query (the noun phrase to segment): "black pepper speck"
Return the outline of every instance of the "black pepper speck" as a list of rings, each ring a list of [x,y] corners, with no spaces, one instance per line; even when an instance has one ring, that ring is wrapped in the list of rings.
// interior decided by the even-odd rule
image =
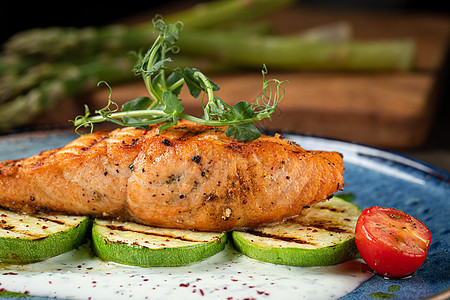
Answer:
[[[196,163],[200,163],[201,159],[201,157],[197,155],[192,157],[192,161],[194,161]]]

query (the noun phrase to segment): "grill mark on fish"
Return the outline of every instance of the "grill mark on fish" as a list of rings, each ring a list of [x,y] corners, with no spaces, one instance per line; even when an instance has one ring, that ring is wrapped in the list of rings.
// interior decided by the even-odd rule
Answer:
[[[85,147],[80,148],[81,151],[87,151],[91,149],[98,144],[103,141],[107,139],[110,136],[107,134],[103,136],[92,140],[90,144]]]

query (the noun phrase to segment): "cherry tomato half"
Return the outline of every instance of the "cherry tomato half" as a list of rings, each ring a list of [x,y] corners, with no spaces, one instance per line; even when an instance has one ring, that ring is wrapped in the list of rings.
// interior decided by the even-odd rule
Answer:
[[[425,260],[431,241],[431,234],[427,227],[420,221],[412,216],[402,211],[392,208],[388,208],[375,206],[363,210],[357,222],[355,233],[355,241],[359,252],[363,260],[376,272],[384,276],[391,277],[403,277],[409,275],[419,268]]]

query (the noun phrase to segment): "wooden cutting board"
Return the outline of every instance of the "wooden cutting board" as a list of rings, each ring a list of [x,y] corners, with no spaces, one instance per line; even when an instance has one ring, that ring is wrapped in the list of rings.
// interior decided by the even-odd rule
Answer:
[[[388,148],[402,148],[420,145],[427,134],[429,127],[432,103],[425,98],[433,83],[433,77],[420,74],[407,74],[400,76],[393,74],[355,74],[344,75],[340,74],[280,73],[272,76],[288,80],[284,85],[286,93],[272,119],[261,122],[259,126],[265,129],[291,133],[299,133],[323,136]],[[211,79],[220,85],[222,91],[217,95],[231,104],[241,100],[253,101],[260,94],[262,82],[260,78],[252,74],[240,74],[233,76],[216,76]],[[146,94],[145,86],[141,82],[113,88],[113,100],[120,103]],[[186,107],[185,111],[198,116],[202,114],[200,101],[189,96],[184,90],[180,97]],[[99,91],[93,94],[93,102],[100,106],[105,104],[109,91]]]
[[[413,38],[417,44],[416,70],[409,72],[370,73],[322,72],[291,72],[275,73],[269,72],[268,77],[288,81],[284,86],[286,92],[285,96],[272,120],[263,122],[259,125],[266,129],[292,133],[299,133],[317,135],[392,149],[412,148],[422,145],[427,137],[436,108],[440,81],[440,74],[448,49],[448,42],[450,35],[450,21],[446,16],[442,16],[413,13],[353,11],[324,9],[299,5],[271,16],[269,20],[280,34],[290,33],[316,26],[344,21],[353,28],[353,38],[357,40],[371,40],[393,38]],[[220,97],[230,103],[242,100],[252,101],[260,94],[262,83],[261,73],[257,72],[222,75],[210,75],[211,79],[221,87]],[[113,86],[113,99],[119,103],[147,94],[142,82]],[[97,108],[103,107],[107,100],[109,90],[97,90],[82,100]],[[198,100],[192,99],[184,90],[182,97],[187,112],[200,115],[200,106]]]

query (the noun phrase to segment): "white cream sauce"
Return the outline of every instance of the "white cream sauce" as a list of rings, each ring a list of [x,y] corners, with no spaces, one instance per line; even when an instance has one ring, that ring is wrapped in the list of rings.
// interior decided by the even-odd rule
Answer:
[[[365,271],[365,265],[359,260],[350,261],[336,266],[303,268],[263,263],[244,256],[228,244],[225,250],[205,260],[188,266],[161,268],[140,268],[102,261],[93,255],[88,245],[47,260],[27,265],[0,265],[0,289],[10,291],[25,293],[35,296],[53,297],[69,299],[181,299],[242,299],[246,298],[261,299],[335,299],[346,295],[372,276],[370,272]]]

